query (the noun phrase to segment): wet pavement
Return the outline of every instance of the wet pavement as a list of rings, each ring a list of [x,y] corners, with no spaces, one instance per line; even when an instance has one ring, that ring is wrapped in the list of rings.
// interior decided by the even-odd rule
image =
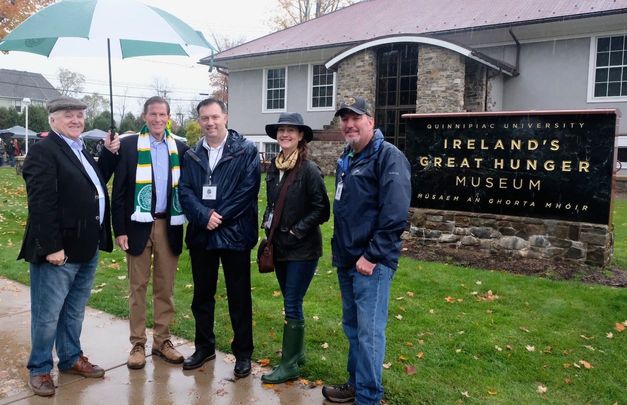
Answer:
[[[47,398],[35,396],[28,387],[28,372],[26,364],[30,350],[30,298],[29,287],[0,277],[0,359],[0,404],[108,404],[268,404],[324,404],[320,387],[305,385],[299,381],[275,386],[262,384],[259,376],[266,371],[254,363],[251,376],[241,379],[233,378],[233,355],[217,353],[217,358],[197,370],[183,371],[180,365],[172,365],[152,356],[147,357],[146,367],[141,370],[129,370],[126,366],[126,358],[130,349],[128,338],[128,322],[97,310],[87,308],[81,340],[84,352],[91,362],[104,368],[106,373],[103,379],[88,379],[73,375],[59,374],[55,365],[53,376],[57,388],[55,396]],[[173,343],[184,356],[190,356],[194,350],[193,343],[179,338],[173,338]],[[146,352],[150,353],[151,348],[147,345]]]

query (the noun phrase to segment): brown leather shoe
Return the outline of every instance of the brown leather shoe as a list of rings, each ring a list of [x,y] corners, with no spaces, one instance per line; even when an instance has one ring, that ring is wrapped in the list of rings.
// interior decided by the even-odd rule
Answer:
[[[141,369],[145,366],[146,362],[145,357],[145,349],[144,345],[137,343],[133,347],[129,354],[127,362],[127,367],[130,369]]]
[[[104,376],[105,372],[102,368],[89,362],[87,357],[80,355],[79,358],[72,368],[66,370],[62,370],[63,373],[79,375],[88,378],[100,378]]]
[[[53,380],[50,374],[41,374],[43,375],[30,376],[28,383],[34,394],[41,396],[51,396],[55,394],[55,388]]]
[[[164,341],[158,349],[153,347],[152,354],[157,356],[170,363],[176,364],[180,364],[184,362],[184,358],[182,354],[175,349],[171,341],[169,339]]]

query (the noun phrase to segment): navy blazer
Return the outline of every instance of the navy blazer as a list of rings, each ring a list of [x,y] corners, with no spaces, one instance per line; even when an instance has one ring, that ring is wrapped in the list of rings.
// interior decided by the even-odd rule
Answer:
[[[136,170],[138,154],[137,149],[138,135],[131,135],[122,139],[118,155],[115,156],[108,152],[104,152],[101,157],[102,164],[108,167],[112,166],[111,161],[116,160],[112,194],[112,217],[114,236],[127,235],[129,248],[126,252],[136,257],[142,253],[149,238],[153,223],[147,223],[131,221],[131,216],[135,210],[134,198],[135,194]],[[178,255],[182,252],[183,234],[183,225],[170,225],[171,187],[168,187],[168,197],[167,218],[168,224],[167,231],[168,241],[174,255]],[[188,148],[184,143],[176,141],[181,169],[183,173],[183,157]],[[168,175],[168,184],[171,184],[171,170]],[[153,213],[154,209],[154,186],[153,188]]]

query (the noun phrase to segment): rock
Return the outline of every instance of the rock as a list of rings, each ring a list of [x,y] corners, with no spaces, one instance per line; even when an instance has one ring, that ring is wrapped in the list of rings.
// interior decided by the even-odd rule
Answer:
[[[444,234],[440,236],[439,241],[439,242],[444,243],[453,243],[458,241],[461,237],[457,235],[453,234]]]
[[[442,233],[441,231],[437,230],[425,229],[424,232],[424,238],[432,239],[436,239],[440,237]]]
[[[516,230],[512,227],[510,226],[506,226],[508,227],[502,227],[497,230],[504,236],[513,236],[516,234]]]
[[[496,241],[495,245],[503,249],[512,250],[520,250],[529,247],[529,243],[525,240],[521,238],[514,236],[506,236]]]
[[[533,235],[529,237],[529,243],[531,246],[544,248],[550,246],[550,242],[547,237],[546,237],[542,235]]]
[[[492,232],[492,228],[486,227],[474,227],[470,228],[470,234],[480,239],[489,239]]]
[[[462,236],[461,243],[462,245],[471,246],[476,246],[480,245],[480,243],[479,239],[472,236],[464,236],[463,238]]]
[[[574,245],[569,248],[564,256],[565,258],[570,259],[580,259],[584,258],[586,253],[585,249],[577,247],[576,248]]]

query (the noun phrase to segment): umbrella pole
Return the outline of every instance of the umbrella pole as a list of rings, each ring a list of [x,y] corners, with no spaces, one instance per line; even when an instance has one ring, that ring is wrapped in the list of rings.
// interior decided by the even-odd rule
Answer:
[[[112,75],[110,47],[110,40],[111,39],[107,38],[107,43],[108,65],[109,81],[110,103],[111,121],[110,132],[110,137],[112,141],[116,131],[113,114],[112,87]]]

